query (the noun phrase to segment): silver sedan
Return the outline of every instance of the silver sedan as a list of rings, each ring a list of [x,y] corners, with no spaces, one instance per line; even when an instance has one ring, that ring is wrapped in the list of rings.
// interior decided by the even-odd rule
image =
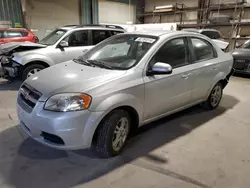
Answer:
[[[100,154],[106,157],[118,155],[122,150],[129,135],[136,128],[168,115],[200,103],[210,110],[217,107],[221,101],[223,90],[227,84],[232,71],[233,59],[231,55],[222,51],[215,43],[205,36],[195,33],[166,31],[140,32],[122,34],[109,38],[90,50],[80,58],[53,66],[30,77],[24,82],[19,91],[17,109],[20,124],[25,132],[38,142],[54,148],[68,150],[89,148],[93,145]]]

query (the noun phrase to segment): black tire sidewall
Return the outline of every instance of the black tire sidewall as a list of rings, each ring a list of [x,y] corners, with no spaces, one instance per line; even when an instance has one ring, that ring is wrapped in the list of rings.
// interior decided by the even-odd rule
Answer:
[[[210,109],[214,109],[218,107],[221,101],[223,94],[223,88],[221,83],[217,83],[213,88],[211,91],[211,92],[207,101],[207,105],[208,104]],[[219,86],[220,86],[221,90],[221,96],[219,101],[216,106],[214,106],[211,104],[211,100],[212,94],[215,88],[215,87]]]
[[[113,136],[116,126],[118,122],[121,118],[126,117],[128,120],[128,128],[130,132],[131,124],[131,119],[128,112],[124,110],[114,110],[107,116],[106,116],[99,126],[103,126],[99,128],[102,130],[98,133],[104,135],[99,135],[99,137],[97,141],[99,146],[105,150],[106,150],[106,155],[105,153],[104,157],[111,156],[115,156],[119,154],[123,149],[126,144],[127,139],[129,134],[129,132],[128,131],[127,137],[123,145],[120,149],[119,151],[115,151],[113,148],[112,142]]]
[[[22,81],[25,81],[27,78],[28,73],[33,69],[37,69],[36,68],[42,69],[41,70],[45,68],[43,65],[39,64],[32,64],[34,65],[30,65],[25,68],[22,73],[21,77]]]

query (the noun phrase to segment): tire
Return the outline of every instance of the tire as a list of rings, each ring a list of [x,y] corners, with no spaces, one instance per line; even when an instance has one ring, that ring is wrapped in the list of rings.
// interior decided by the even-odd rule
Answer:
[[[122,150],[125,144],[130,130],[131,124],[131,119],[128,112],[124,110],[114,110],[103,119],[99,125],[96,134],[96,139],[95,148],[101,157],[107,158],[109,157],[113,157],[121,153]],[[116,128],[119,127],[119,124],[122,125],[121,121],[122,122],[126,120],[127,122],[127,128],[126,137],[122,145],[119,149],[114,147],[113,142],[114,144],[116,140],[115,139],[117,135],[115,132]]]
[[[36,72],[38,72],[46,67],[40,64],[33,64],[28,66],[23,70],[23,72],[21,76],[22,81],[26,80],[30,75],[28,74],[31,73],[32,71],[39,70]]]
[[[203,103],[203,107],[209,110],[212,110],[218,107],[218,105],[219,105],[222,98],[223,92],[223,88],[222,83],[218,82],[213,88],[206,102]],[[214,101],[215,90],[217,90],[218,94],[216,98],[217,98],[217,102]]]

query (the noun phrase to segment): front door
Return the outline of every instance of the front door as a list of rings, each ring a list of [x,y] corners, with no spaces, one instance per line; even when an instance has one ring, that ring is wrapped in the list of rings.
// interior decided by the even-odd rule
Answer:
[[[68,42],[69,46],[67,47],[62,48],[58,46],[55,50],[57,51],[56,55],[54,56],[53,57],[53,61],[56,63],[60,63],[66,61],[73,60],[71,59],[77,58],[85,53],[91,48],[94,46],[90,46],[90,38],[89,40],[90,31],[88,30],[78,30],[80,31],[75,31],[64,38],[63,41],[64,41]]]
[[[167,63],[171,65],[174,71],[169,75],[164,75],[144,76],[145,88],[145,101],[144,120],[148,120],[185,106],[189,103],[192,86],[193,77],[192,72],[192,65],[190,65],[189,50],[188,44],[186,38],[175,38],[169,40],[158,50],[149,63],[147,69],[151,69],[152,66],[157,62]]]

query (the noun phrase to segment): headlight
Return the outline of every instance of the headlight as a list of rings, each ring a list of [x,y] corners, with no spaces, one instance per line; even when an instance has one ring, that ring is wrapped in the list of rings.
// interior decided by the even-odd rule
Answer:
[[[83,110],[89,108],[89,107],[91,103],[91,96],[87,95],[88,94],[76,93],[65,93],[61,94],[57,94],[49,98],[45,104],[44,109],[47,110],[64,112],[73,111]]]

